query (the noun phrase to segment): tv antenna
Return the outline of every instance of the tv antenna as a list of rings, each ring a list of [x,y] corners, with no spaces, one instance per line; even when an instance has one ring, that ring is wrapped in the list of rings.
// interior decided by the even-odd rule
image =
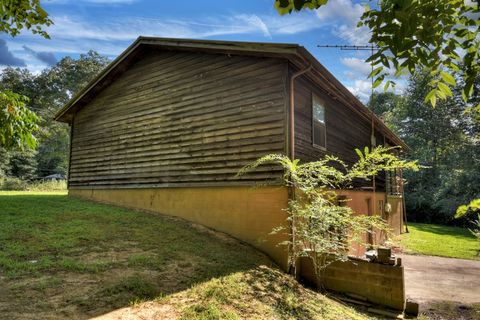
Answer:
[[[376,45],[369,44],[367,45],[317,45],[317,47],[322,48],[329,48],[338,49],[344,51],[370,51],[372,56],[375,51],[379,49]],[[374,121],[375,115],[373,107],[373,103],[370,109],[372,114],[371,115],[371,146],[372,150],[376,145]],[[376,184],[375,177],[373,177],[372,180],[373,201],[372,202],[372,214],[375,214],[376,210],[375,196],[376,188]],[[371,98],[374,92],[373,83],[373,76],[371,82]],[[373,239],[369,233],[369,238],[373,245]],[[374,66],[371,62],[371,69],[373,73]]]

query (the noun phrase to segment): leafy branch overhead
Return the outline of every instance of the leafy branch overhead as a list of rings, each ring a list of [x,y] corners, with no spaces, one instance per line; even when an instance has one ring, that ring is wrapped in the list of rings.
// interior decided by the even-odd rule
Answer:
[[[458,85],[457,81],[461,78],[462,95],[465,102],[473,94],[475,77],[480,73],[480,16],[479,1],[467,0],[386,0],[375,1],[369,0],[373,4],[371,8],[367,5],[358,25],[369,27],[371,34],[370,43],[379,48],[367,61],[372,63],[374,68],[369,77],[374,78],[374,88],[383,83],[385,89],[396,83],[388,79],[392,76],[397,78],[406,74],[413,74],[418,70],[428,69],[435,76],[430,83],[431,89],[425,98],[435,107],[438,98],[445,99],[452,95],[452,88]],[[327,4],[329,0],[275,0],[275,6],[280,14],[284,14],[305,9],[317,9]]]
[[[28,109],[26,105],[29,101],[28,97],[13,92],[9,90],[0,91],[0,147],[7,149],[23,149],[24,147],[33,148],[37,147],[37,141],[33,134],[39,129],[37,123],[39,119],[34,112]],[[48,13],[40,6],[40,0],[2,0],[0,3],[0,34],[5,33],[13,37],[19,34],[22,30],[26,29],[31,30],[33,34],[38,34],[45,38],[50,38],[44,28],[54,24],[48,17]]]
[[[24,29],[30,29],[34,34],[38,34],[46,38],[50,38],[48,34],[43,28],[46,26],[50,26],[54,23],[49,19],[48,14],[40,5],[40,0],[4,0],[0,2],[0,33],[6,33],[13,37],[17,35]]]
[[[38,118],[35,114],[27,108],[26,103],[30,100],[26,97],[7,90],[0,92],[0,147],[7,149],[13,149],[15,148],[22,149],[25,145],[30,148],[35,148],[38,143],[32,133],[38,130]]]

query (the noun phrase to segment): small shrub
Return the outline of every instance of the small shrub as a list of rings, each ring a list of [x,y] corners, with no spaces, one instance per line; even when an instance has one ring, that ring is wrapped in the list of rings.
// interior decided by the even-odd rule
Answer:
[[[468,230],[477,238],[479,246],[480,244],[480,213],[478,213],[477,216],[477,220],[472,221],[473,227],[474,228]],[[477,255],[480,255],[480,248],[477,253]]]
[[[17,178],[4,178],[2,183],[0,187],[0,189],[4,190],[15,191],[23,191],[28,189],[28,182]]]
[[[48,181],[43,181],[35,182],[29,185],[28,188],[29,191],[56,191],[67,190],[67,181],[65,180],[52,180]]]
[[[292,160],[281,154],[273,154],[267,155],[242,168],[237,175],[239,176],[251,171],[262,165],[280,165],[284,170],[283,182],[285,186],[292,187],[295,197],[289,201],[289,207],[285,209],[288,214],[289,230],[282,227],[274,228],[273,233],[287,233],[290,240],[279,243],[289,247],[290,266],[294,267],[300,257],[308,257],[312,261],[315,274],[319,280],[321,273],[327,265],[336,260],[347,260],[350,248],[353,242],[367,248],[371,244],[364,240],[366,234],[375,232],[388,234],[389,226],[379,215],[354,214],[353,210],[339,201],[335,189],[340,190],[353,188],[355,181],[362,180],[368,181],[382,172],[395,170],[400,168],[414,170],[420,169],[416,162],[399,160],[395,155],[392,148],[379,146],[371,150],[366,146],[362,152],[359,148],[355,150],[359,158],[357,162],[349,166],[337,157],[328,155],[315,162],[301,163],[298,159]]]

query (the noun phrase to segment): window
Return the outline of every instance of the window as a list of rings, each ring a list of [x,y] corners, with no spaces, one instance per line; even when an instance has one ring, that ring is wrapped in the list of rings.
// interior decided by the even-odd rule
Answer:
[[[386,187],[387,195],[391,195],[398,196],[402,195],[403,183],[402,175],[400,169],[394,169],[396,170],[387,171],[386,174]]]
[[[325,112],[325,108],[322,104],[320,100],[315,96],[313,96],[312,101],[312,117],[313,145],[323,148],[326,148],[326,129]]]

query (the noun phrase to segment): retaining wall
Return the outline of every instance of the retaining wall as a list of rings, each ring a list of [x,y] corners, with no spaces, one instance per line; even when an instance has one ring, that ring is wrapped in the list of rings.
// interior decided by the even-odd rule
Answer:
[[[337,261],[332,263],[326,268],[321,280],[322,286],[326,289],[343,293],[348,293],[364,297],[369,301],[373,303],[382,305],[397,310],[403,311],[405,307],[404,267],[400,265],[389,265],[369,262],[365,260],[357,259],[352,259],[345,262]],[[297,274],[306,281],[312,284],[319,285],[314,274],[311,260],[305,256],[299,261]]]

